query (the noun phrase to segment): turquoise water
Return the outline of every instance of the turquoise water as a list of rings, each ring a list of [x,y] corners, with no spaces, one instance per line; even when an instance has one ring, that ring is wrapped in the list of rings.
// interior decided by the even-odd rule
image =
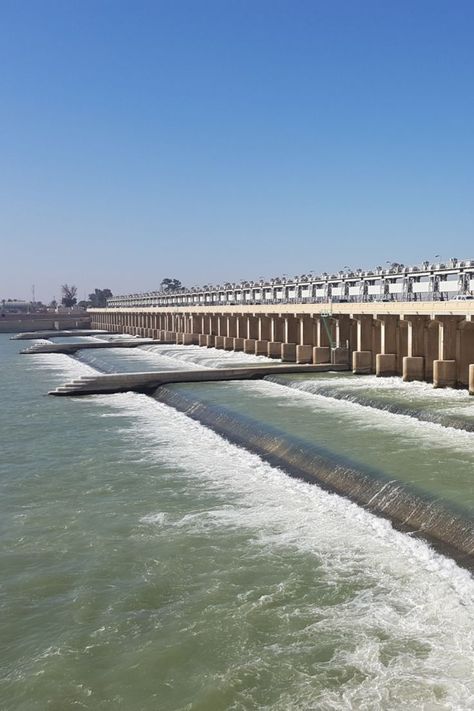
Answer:
[[[188,710],[263,709],[474,709],[474,585],[470,574],[420,541],[403,534],[348,501],[292,479],[177,412],[143,395],[128,394],[70,399],[44,397],[44,393],[68,379],[90,371],[88,366],[62,355],[18,356],[19,345],[0,335],[2,456],[0,462],[1,675],[0,708],[6,710],[67,709]],[[441,451],[433,450],[433,460],[450,455],[470,469],[470,434],[426,424],[427,430],[411,436],[402,416],[380,413],[391,422],[365,427],[355,414],[360,405],[331,401],[334,417],[348,426],[347,410],[350,406],[353,443],[361,436],[367,444],[392,427],[393,448],[418,439],[426,457],[431,456],[435,428],[448,434]],[[320,399],[269,383],[252,384],[214,388],[215,396],[233,405],[292,420],[311,422]],[[137,370],[170,367],[204,367],[246,357],[198,349],[159,347],[154,352],[98,351],[96,365]],[[311,436],[327,445],[331,434],[316,426]],[[381,468],[394,461],[384,446],[377,454]],[[196,397],[210,397],[211,391],[192,384]],[[350,448],[344,439],[339,451]]]

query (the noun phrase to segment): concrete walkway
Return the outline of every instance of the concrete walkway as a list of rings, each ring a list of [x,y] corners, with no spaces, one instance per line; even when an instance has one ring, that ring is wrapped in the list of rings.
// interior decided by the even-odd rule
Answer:
[[[37,354],[46,353],[75,354],[78,350],[95,349],[126,348],[136,348],[140,346],[156,343],[153,339],[134,339],[120,340],[118,339],[105,342],[97,341],[98,342],[61,343],[35,344],[19,352],[22,354]]]
[[[100,337],[106,335],[117,335],[107,330],[75,329],[73,330],[47,330],[32,332],[19,333],[10,337],[10,340],[23,340],[46,339],[57,337],[69,337],[96,336]]]
[[[334,371],[346,371],[350,368],[346,365],[301,365],[294,364],[290,365],[267,365],[252,367],[182,371],[143,372],[103,375],[86,375],[65,384],[48,393],[57,396],[101,394],[133,391],[143,393],[151,393],[163,384],[178,383],[207,382],[262,379],[266,376],[277,374],[316,373]]]

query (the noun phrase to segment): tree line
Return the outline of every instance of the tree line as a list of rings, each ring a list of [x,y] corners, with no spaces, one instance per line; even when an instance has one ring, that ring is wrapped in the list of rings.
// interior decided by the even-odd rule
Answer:
[[[112,291],[107,288],[103,289],[95,288],[94,292],[90,293],[87,300],[77,301],[77,286],[66,284],[61,285],[61,304],[66,307],[70,308],[76,305],[82,308],[101,308],[106,306],[107,300],[113,296]],[[160,290],[170,293],[178,291],[183,288],[181,281],[175,278],[164,278],[160,284]]]
[[[77,303],[77,287],[74,285],[63,284],[61,287],[61,293],[62,295],[61,302],[63,306],[70,308],[76,305],[83,308],[94,307],[106,307],[107,299],[112,297],[113,295],[110,289],[101,289],[95,288],[94,292],[90,293],[87,300],[82,300]]]

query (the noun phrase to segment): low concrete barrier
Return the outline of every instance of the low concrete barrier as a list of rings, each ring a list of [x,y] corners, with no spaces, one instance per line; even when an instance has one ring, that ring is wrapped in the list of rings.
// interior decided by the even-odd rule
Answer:
[[[142,372],[83,376],[53,390],[49,394],[58,396],[100,394],[133,391],[145,393],[152,392],[162,385],[171,383],[208,382],[239,380],[250,380],[261,379],[268,375],[298,373],[315,373],[333,371],[347,371],[349,366],[321,365],[294,365],[267,365],[251,367],[181,371]]]

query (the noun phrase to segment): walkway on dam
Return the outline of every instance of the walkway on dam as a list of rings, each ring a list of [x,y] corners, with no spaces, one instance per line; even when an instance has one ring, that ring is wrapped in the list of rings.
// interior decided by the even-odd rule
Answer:
[[[349,369],[348,365],[294,365],[264,365],[252,367],[182,371],[145,372],[83,376],[63,385],[47,394],[58,396],[71,396],[114,393],[133,391],[143,393],[151,393],[164,384],[181,383],[263,379],[267,375],[306,373],[317,373],[333,371],[345,371]]]
[[[135,338],[131,339],[118,339],[105,342],[98,341],[94,342],[66,343],[43,343],[35,344],[21,351],[20,354],[38,354],[45,353],[68,354],[73,354],[80,350],[91,349],[131,348],[136,348],[140,346],[156,343],[153,339],[140,339]]]
[[[10,340],[24,340],[47,339],[58,337],[74,337],[97,336],[99,337],[107,335],[117,335],[109,330],[97,329],[73,329],[71,330],[48,330],[27,332],[19,333],[11,337]]]

